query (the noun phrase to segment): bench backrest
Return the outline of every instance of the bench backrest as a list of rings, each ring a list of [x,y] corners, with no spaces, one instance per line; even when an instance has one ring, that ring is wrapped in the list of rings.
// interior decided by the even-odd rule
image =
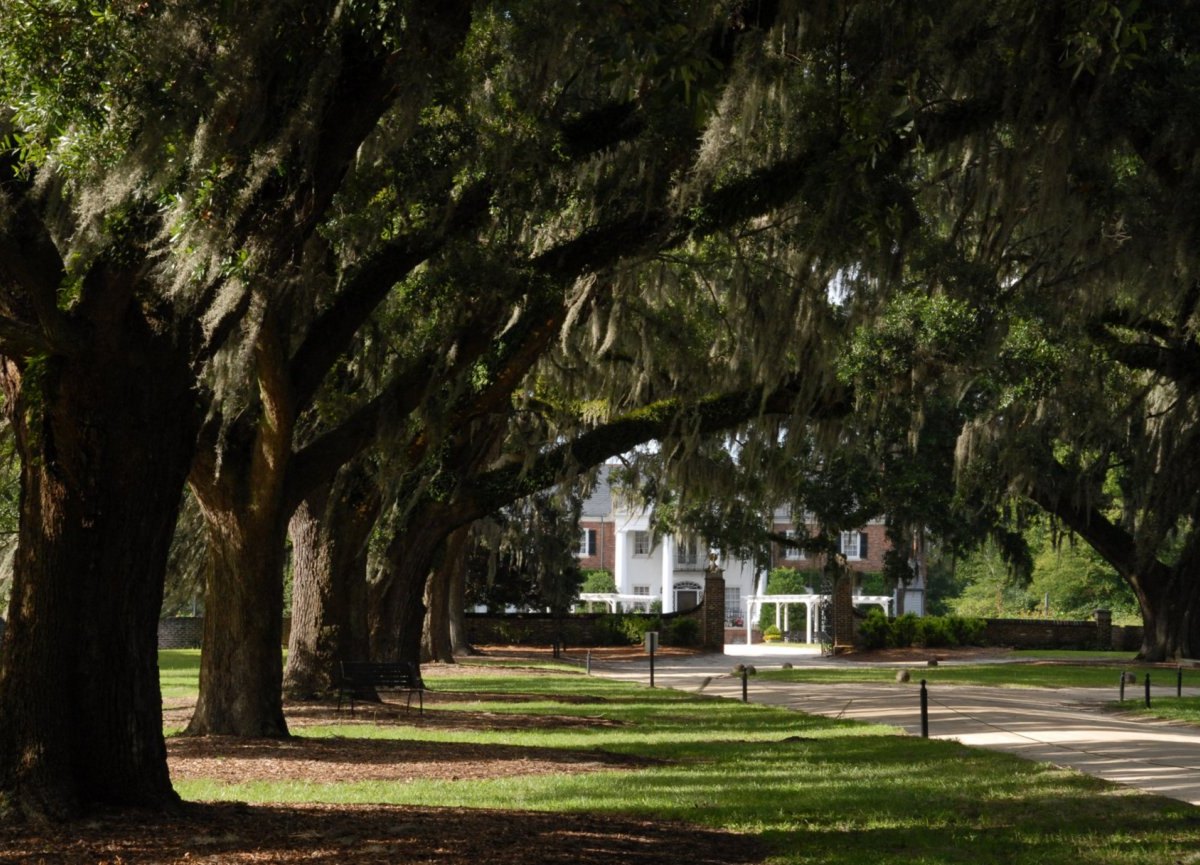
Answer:
[[[355,684],[382,687],[421,688],[423,685],[418,666],[410,662],[398,663],[366,662],[341,662],[342,679]]]

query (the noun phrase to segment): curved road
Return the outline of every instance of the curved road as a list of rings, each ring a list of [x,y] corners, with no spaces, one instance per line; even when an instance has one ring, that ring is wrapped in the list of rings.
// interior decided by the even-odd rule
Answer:
[[[1047,762],[1193,804],[1200,804],[1200,728],[1146,719],[1103,710],[1102,706],[1116,700],[1115,689],[1033,689],[942,685],[928,688],[930,737],[956,739],[964,744],[1006,751],[1031,760]],[[748,685],[749,700],[815,714],[854,719],[894,726],[920,736],[920,670],[909,667],[914,681],[904,684],[824,684],[767,682],[750,678]],[[845,662],[798,654],[731,654],[655,659],[655,684],[740,700],[742,680],[729,674],[734,664],[747,663],[763,669],[776,668],[786,660],[798,666],[844,666]],[[593,674],[648,683],[649,660],[593,664]],[[1141,699],[1141,688],[1132,688],[1127,697]],[[1200,695],[1197,688],[1184,688],[1185,695]]]

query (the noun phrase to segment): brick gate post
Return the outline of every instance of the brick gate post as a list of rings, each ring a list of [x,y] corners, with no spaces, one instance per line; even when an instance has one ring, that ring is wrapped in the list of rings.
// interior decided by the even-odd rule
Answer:
[[[703,613],[702,644],[704,649],[712,651],[723,651],[725,636],[725,583],[722,570],[717,567],[715,561],[711,557],[705,576]]]
[[[852,594],[854,581],[852,574],[840,568],[834,581],[833,596],[833,644],[835,652],[853,647],[855,638],[854,613]]]
[[[1096,625],[1096,646],[1098,650],[1105,651],[1113,650],[1113,632],[1112,613],[1108,610],[1097,609],[1094,614]]]

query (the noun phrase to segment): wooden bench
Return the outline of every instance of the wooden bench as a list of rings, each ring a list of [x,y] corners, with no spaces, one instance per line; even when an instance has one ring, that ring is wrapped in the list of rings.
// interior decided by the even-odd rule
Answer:
[[[367,688],[382,690],[402,690],[407,692],[406,708],[410,711],[412,696],[417,694],[419,702],[419,713],[423,716],[423,693],[425,689],[418,666],[411,662],[384,663],[380,662],[341,662],[338,704],[339,712],[344,698],[347,698],[353,715],[356,694]]]

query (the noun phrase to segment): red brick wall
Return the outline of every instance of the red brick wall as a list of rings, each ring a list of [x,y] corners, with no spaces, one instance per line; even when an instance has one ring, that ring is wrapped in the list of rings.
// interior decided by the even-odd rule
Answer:
[[[867,557],[863,559],[852,559],[847,562],[849,569],[858,572],[879,572],[883,570],[883,555],[891,547],[886,537],[886,526],[882,524],[870,524],[858,530],[867,535]],[[821,570],[824,562],[823,556],[806,555],[805,559],[786,558],[782,556],[783,549],[776,544],[772,557],[772,567],[789,567],[798,570]],[[790,524],[778,523],[774,527],[774,531],[781,533],[794,527]]]
[[[615,572],[615,526],[611,521],[583,520],[580,527],[581,531],[585,529],[593,529],[597,531],[597,555],[580,557],[579,564],[581,569],[605,569],[611,572]]]

